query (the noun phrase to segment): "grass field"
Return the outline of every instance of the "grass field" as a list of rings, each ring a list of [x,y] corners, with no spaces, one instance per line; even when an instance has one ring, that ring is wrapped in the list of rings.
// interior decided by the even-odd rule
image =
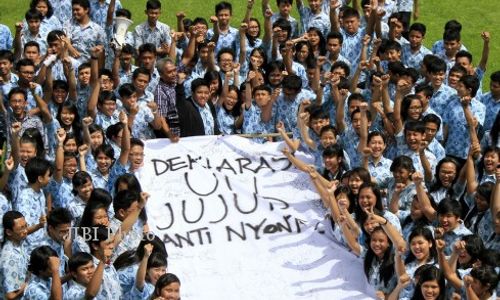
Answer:
[[[498,0],[484,0],[476,2],[468,0],[442,0],[438,1],[426,0],[421,0],[421,17],[418,21],[427,25],[426,46],[430,47],[433,42],[441,38],[444,24],[448,19],[456,19],[463,24],[462,41],[473,55],[475,63],[479,61],[482,48],[482,41],[480,35],[481,31],[490,31],[491,35],[490,49],[490,55],[485,83],[486,88],[489,81],[489,75],[493,71],[500,70],[500,20],[498,13]],[[214,12],[214,5],[220,0],[187,0],[171,1],[162,0],[163,8],[163,13],[161,20],[174,27],[176,23],[175,13],[182,10],[191,18],[202,16],[208,19]],[[1,0],[0,5],[0,23],[8,25],[13,30],[15,22],[20,21],[29,5],[29,0]],[[146,1],[138,0],[122,0],[122,5],[131,11],[135,25],[145,20],[144,10]],[[237,26],[242,18],[246,7],[246,0],[233,1],[229,0],[233,5],[233,26]],[[262,0],[256,0],[254,15],[261,19],[260,6]],[[296,8],[293,15],[297,16]],[[274,4],[274,0],[269,1]]]

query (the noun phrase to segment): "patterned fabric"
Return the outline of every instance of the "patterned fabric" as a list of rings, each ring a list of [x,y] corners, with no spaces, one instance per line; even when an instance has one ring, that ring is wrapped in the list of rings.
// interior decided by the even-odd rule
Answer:
[[[108,175],[104,175],[97,169],[95,170],[93,170],[90,174],[94,188],[99,188],[106,189],[106,188],[108,184],[109,173]]]
[[[234,51],[235,50],[235,46],[239,32],[236,28],[229,26],[228,31],[226,32],[220,32],[219,35],[217,43],[214,51],[216,56],[220,50],[224,48],[229,48],[233,50]],[[210,40],[213,36],[214,34],[213,29],[209,29],[207,33],[207,39]]]
[[[64,251],[64,245],[58,242],[53,239],[47,234],[44,238],[43,245],[46,245],[53,249],[57,254],[60,260],[59,273],[61,277],[64,276],[67,264],[69,260]]]
[[[131,133],[132,137],[138,138],[143,140],[152,139],[155,137],[153,131],[149,125],[154,119],[153,113],[149,107],[143,102],[138,102],[139,110],[137,114],[134,119]],[[130,113],[125,110],[128,116]]]
[[[154,95],[154,100],[158,106],[158,110],[161,116],[166,119],[168,125],[172,133],[176,135],[176,136],[180,136],[180,127],[179,118],[176,105],[176,85],[169,85],[160,80],[160,81],[155,90]]]
[[[413,294],[414,294],[415,286],[413,279],[410,284],[404,289],[400,292],[399,297],[399,299],[411,299]],[[410,278],[414,278],[414,274],[415,272],[420,266],[416,260],[405,265],[406,274],[408,274]],[[432,261],[424,263],[427,265],[434,265],[438,267],[437,263],[432,260]]]
[[[410,183],[400,192],[399,197],[399,210],[402,211],[410,211],[413,198],[416,194],[416,186],[412,183]],[[389,182],[387,199],[388,203],[390,202],[395,192],[396,183],[394,179],[395,178],[391,178]]]
[[[323,65],[322,68],[324,72],[331,72],[331,68],[335,62],[336,62],[340,61],[346,63],[350,68],[351,66],[349,61],[347,58],[340,54],[339,55],[336,61],[333,61],[329,59],[330,54],[328,53],[326,56],[326,61]]]
[[[12,292],[20,288],[25,281],[28,270],[27,271],[28,264],[29,252],[28,252],[24,241],[17,245],[10,240],[6,240],[0,253],[0,261],[2,262],[0,265],[0,281],[1,285],[0,294]]]
[[[56,17],[62,22],[66,20],[70,20],[72,17],[72,7],[71,0],[50,0],[52,6],[54,10],[54,16]]]
[[[342,132],[340,136],[340,143],[342,147],[347,153],[350,159],[351,167],[353,168],[357,167],[361,165],[361,156],[357,149],[359,142],[359,137],[352,127],[348,127]]]
[[[40,48],[40,55],[42,56],[46,54],[48,46],[46,39],[46,35],[43,35],[41,31],[40,30],[38,34],[34,35],[28,30],[23,30],[21,38],[21,43],[24,50],[24,47],[27,42],[33,41],[37,42]]]
[[[106,45],[106,35],[102,27],[91,21],[87,24],[83,26],[73,21],[72,21],[65,25],[65,32],[69,39],[70,39],[73,46],[81,55],[77,60],[81,63],[87,62],[90,58],[90,50],[94,47],[98,45]]]
[[[425,55],[433,54],[432,53],[429,49],[422,45],[416,52],[413,52],[411,48],[410,44],[404,44],[402,47],[402,61],[405,66],[408,67],[414,68],[418,70],[421,68],[421,64]]]
[[[301,22],[301,33],[307,32],[309,28],[314,27],[320,30],[320,31],[325,38],[330,31],[331,27],[330,23],[330,19],[326,12],[321,11],[317,14],[314,14],[309,7],[303,5],[298,8]]]
[[[122,234],[122,239],[120,243],[115,247],[112,258],[113,261],[121,254],[129,250],[135,250],[139,244],[142,239],[143,235],[143,230],[142,232],[143,225],[142,221],[137,221],[129,232],[127,232],[123,237],[123,233],[119,232]],[[110,221],[110,228],[113,233],[118,233],[123,222],[114,217]]]
[[[369,158],[368,163],[368,170],[370,173],[371,177],[375,177],[376,183],[380,186],[387,186],[384,183],[388,182],[389,179],[392,178],[392,174],[390,170],[390,167],[393,161],[382,156],[378,162],[379,163],[374,162],[372,157]]]
[[[444,44],[443,40],[439,40],[435,42],[432,47],[432,53],[440,57],[445,56],[445,51]],[[462,44],[460,50],[468,51],[466,47]]]
[[[48,278],[47,280],[35,275],[36,274],[32,274],[29,282],[24,293],[23,299],[28,300],[39,300],[50,299],[51,282],[51,278]]]
[[[8,181],[11,192],[11,198],[13,202],[16,200],[23,189],[27,188],[28,184],[28,181],[26,176],[24,167],[23,166],[19,164],[16,169],[11,172],[10,174],[9,181]]]
[[[130,71],[127,71],[125,70],[120,66],[119,72],[120,84],[131,83],[134,70],[138,68],[137,66],[133,65],[131,65]]]
[[[279,121],[283,121],[285,131],[289,132],[297,128],[298,128],[297,121],[298,116],[297,116],[299,105],[305,100],[310,98],[309,94],[303,90],[298,93],[294,99],[286,99],[284,94],[282,91],[273,105],[273,113],[274,125]]]
[[[444,84],[442,84],[438,90],[434,92],[433,96],[431,98],[429,103],[431,108],[438,113],[439,116],[443,116],[447,109],[446,108],[448,104],[452,101],[452,97],[453,97],[457,94],[455,89],[452,88]]]
[[[39,29],[42,36],[45,37],[52,31],[55,30],[62,30],[63,26],[60,20],[54,15],[53,14],[50,18],[44,17],[41,22],[40,29]],[[25,22],[25,28],[27,28],[27,23],[25,19],[24,24]],[[54,9],[56,9],[55,6]],[[53,2],[52,0],[51,3]]]
[[[84,86],[79,83],[77,85],[77,99],[76,104],[78,113],[81,118],[88,115],[87,110],[88,105],[88,101],[91,95],[91,89],[90,85],[88,85]]]
[[[436,158],[436,159],[438,162],[444,158],[445,158],[446,154],[444,147],[434,138],[429,144],[427,147],[427,148]]]
[[[90,0],[90,16],[91,20],[103,28],[106,26],[107,12],[109,7],[110,1],[111,0],[98,1],[100,0]],[[120,0],[116,0],[115,5],[115,14],[117,10],[122,8],[122,6]]]
[[[28,187],[21,191],[18,198],[13,202],[13,208],[23,214],[28,225],[28,226],[32,226],[38,224],[39,220],[42,215],[46,215],[46,208],[47,206],[45,196],[43,191],[37,192],[32,189],[32,188]],[[45,235],[45,228],[42,228],[28,235],[26,239],[26,246],[29,252],[30,252],[35,248],[41,245],[44,239]]]
[[[353,69],[355,69],[359,62],[361,53],[362,45],[362,41],[365,34],[365,29],[360,29],[353,35],[351,35],[341,28],[341,33],[343,36],[343,42],[341,50],[341,54],[348,59]]]
[[[73,280],[71,281],[70,282],[69,287],[65,292],[63,296],[63,300],[68,300],[85,299],[85,297],[86,287],[85,287]]]
[[[74,197],[72,191],[73,189],[72,180],[71,180],[63,176],[62,182],[57,182],[53,177],[49,183],[48,189],[51,193],[52,197],[52,203],[54,207],[67,207]]]
[[[210,108],[208,104],[207,104],[203,107],[199,106],[197,102],[193,100],[193,103],[195,107],[198,111],[199,112],[203,122],[204,127],[205,135],[214,135],[214,133],[215,121]]]
[[[489,239],[485,241],[485,248],[489,249],[496,250],[496,252],[500,251],[500,235],[496,234],[494,234],[488,238]]]
[[[484,130],[488,131],[492,129],[495,119],[500,110],[500,97],[499,99],[495,99],[490,91],[489,93],[485,94],[484,93],[480,99],[481,103],[485,106],[485,118],[483,126]]]
[[[103,128],[104,132],[106,132],[107,128],[110,126],[115,124],[119,122],[119,111],[115,109],[115,110],[110,117],[106,115],[100,111],[97,112],[95,119],[95,123]]]
[[[3,215],[8,211],[12,210],[11,203],[3,194],[3,193],[0,192],[0,217],[3,218]],[[4,242],[3,241],[4,236],[3,235],[3,223],[0,222],[0,243]]]
[[[413,10],[413,1],[415,0],[396,0],[397,11],[400,12],[412,12]]]
[[[125,295],[131,292],[135,284],[135,280],[139,265],[138,263],[131,265],[117,271],[120,283],[121,288],[123,292]]]
[[[445,240],[446,244],[444,251],[445,255],[449,256],[452,252],[453,248],[453,246],[457,240],[461,239],[464,236],[472,234],[470,230],[466,228],[461,220],[460,219],[458,224],[456,228],[450,231],[444,233],[443,239]]]
[[[117,299],[121,299],[122,295],[122,292],[119,279],[118,274],[116,270],[112,264],[105,266],[101,288],[95,299],[103,300],[106,299],[113,300]],[[93,259],[96,268],[98,267],[99,261],[95,256]]]
[[[71,198],[73,199],[68,202],[67,208],[71,214],[73,219],[74,224],[77,225],[80,223],[80,220],[85,208],[86,204],[78,195]]]
[[[448,130],[448,137],[445,144],[445,148],[447,155],[451,155],[465,159],[468,154],[470,143],[470,137],[468,132],[468,128],[464,113],[463,108],[458,97],[455,97],[451,103],[447,106],[445,114],[443,116],[443,121]],[[480,124],[484,124],[485,114],[485,106],[475,98],[473,98],[469,107],[474,116]]]
[[[475,216],[471,218],[470,223],[469,229],[474,233],[478,235],[483,241],[487,241],[494,233],[494,229],[492,225],[494,224],[491,213],[490,209],[483,212],[478,212]]]
[[[262,110],[256,104],[252,104],[249,109],[244,109],[244,120],[242,130],[242,132],[247,134],[258,133],[270,133],[274,132],[274,125],[272,121],[264,123],[261,119]],[[253,141],[260,143],[264,143],[266,140],[263,138],[254,138]]]
[[[130,295],[125,295],[127,296],[123,299],[129,299],[133,300],[138,299],[150,299],[150,298],[153,293],[155,289],[155,286],[150,283],[146,281],[144,284],[143,290],[141,291],[134,285],[130,293]]]
[[[412,150],[407,146],[403,131],[402,131],[396,135],[397,148],[398,150],[397,155],[399,156],[404,155],[410,157],[416,170],[422,174],[424,174],[424,169],[421,162],[419,153],[417,150],[416,152]],[[437,160],[434,154],[430,151],[427,148],[424,152],[425,156],[429,162],[432,174],[434,175],[437,164]]]
[[[13,37],[10,30],[6,25],[0,24],[0,50],[11,50],[13,46]]]
[[[133,34],[134,44],[135,48],[139,48],[143,44],[148,43],[152,43],[158,48],[160,48],[162,44],[166,44],[170,45],[171,43],[170,30],[169,26],[161,22],[157,21],[155,27],[153,28],[150,27],[147,21],[135,27]]]
[[[236,133],[235,122],[235,117],[222,106],[218,106],[220,107],[217,107],[217,119],[219,127],[220,130],[222,134],[234,134]]]
[[[53,80],[62,80],[67,81],[67,79],[64,73],[63,62],[59,59],[58,58],[54,64],[53,64],[51,69],[52,71]],[[71,57],[68,58],[71,60],[72,67],[74,71],[75,69],[75,75],[77,78],[78,72],[78,67],[79,67],[81,63],[77,60]]]
[[[160,80],[160,76],[158,71],[155,67],[153,71],[151,74],[150,81],[145,91],[145,95],[144,95],[137,101],[145,100],[148,102],[150,102],[154,100],[154,96],[153,95]]]

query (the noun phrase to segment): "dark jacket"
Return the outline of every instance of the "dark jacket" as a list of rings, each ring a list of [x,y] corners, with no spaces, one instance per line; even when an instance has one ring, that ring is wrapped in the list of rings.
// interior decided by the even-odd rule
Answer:
[[[176,103],[179,116],[180,127],[181,131],[181,137],[205,135],[204,124],[201,116],[198,110],[195,106],[192,97],[187,99],[186,100],[184,96],[182,99],[178,98]],[[211,101],[208,101],[206,105],[209,105],[214,121],[214,135],[219,135],[220,134],[215,107]],[[180,97],[179,93],[176,95]]]

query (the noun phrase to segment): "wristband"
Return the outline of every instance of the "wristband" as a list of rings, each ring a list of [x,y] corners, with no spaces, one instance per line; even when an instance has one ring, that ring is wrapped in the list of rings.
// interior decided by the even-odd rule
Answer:
[[[388,221],[388,220],[384,218],[385,219],[385,223],[381,224],[382,226],[387,225]]]

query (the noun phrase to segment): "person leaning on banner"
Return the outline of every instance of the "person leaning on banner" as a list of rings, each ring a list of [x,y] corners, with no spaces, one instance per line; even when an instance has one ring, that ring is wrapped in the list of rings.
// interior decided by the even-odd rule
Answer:
[[[192,81],[191,85],[192,95],[191,97],[184,101],[178,99],[177,106],[181,131],[181,137],[204,135],[219,135],[220,132],[217,120],[215,108],[213,104],[209,99],[210,94],[209,83],[201,78],[199,78]]]

